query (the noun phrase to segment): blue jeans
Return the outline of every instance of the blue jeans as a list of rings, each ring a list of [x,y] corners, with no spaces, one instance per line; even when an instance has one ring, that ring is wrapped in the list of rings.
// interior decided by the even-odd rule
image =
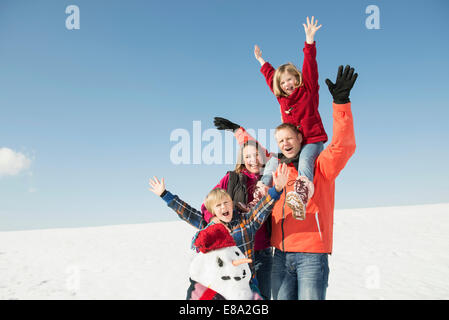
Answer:
[[[275,249],[273,260],[272,285],[273,300],[325,300],[328,283],[329,270],[328,263],[328,253],[307,253],[285,252]]]
[[[256,277],[258,284],[259,289],[262,296],[265,300],[271,300],[271,278],[272,266],[273,258],[272,247],[264,249],[255,251],[255,262],[254,264],[256,273]]]
[[[323,150],[324,146],[323,142],[318,142],[316,143],[303,145],[300,151],[299,159],[298,164],[298,176],[306,176],[309,180],[309,181],[313,182],[314,172],[314,167],[315,161],[318,156]],[[272,172],[275,172],[278,166],[278,159],[273,156],[267,163],[265,167],[261,181],[267,186],[271,186],[272,182]]]
[[[298,164],[298,176],[306,176],[309,180],[309,181],[313,182],[314,174],[314,169],[315,161],[318,156],[323,150],[324,146],[323,142],[318,142],[316,143],[303,145],[300,154]]]

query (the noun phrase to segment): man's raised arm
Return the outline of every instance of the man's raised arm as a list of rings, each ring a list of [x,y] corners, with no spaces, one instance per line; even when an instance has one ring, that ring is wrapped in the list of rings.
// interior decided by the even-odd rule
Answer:
[[[337,77],[335,84],[326,78],[326,83],[333,98],[333,130],[332,139],[329,145],[322,151],[317,160],[316,165],[316,172],[321,172],[323,176],[330,180],[334,180],[345,166],[351,156],[354,154],[356,146],[355,140],[353,120],[349,95],[352,88],[357,78],[358,74],[354,73],[354,69],[347,65],[343,72],[343,66],[339,66]]]

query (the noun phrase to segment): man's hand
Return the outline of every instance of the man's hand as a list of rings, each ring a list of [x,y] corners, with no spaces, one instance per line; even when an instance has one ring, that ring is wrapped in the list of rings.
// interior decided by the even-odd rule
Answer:
[[[315,20],[314,22],[314,17],[313,15],[311,21],[309,21],[309,17],[307,17],[307,25],[305,24],[303,24],[305,32],[306,38],[306,42],[309,44],[313,44],[316,31],[320,29],[323,26],[321,25],[317,26],[318,24],[318,20]]]
[[[276,171],[272,173],[273,177],[273,181],[275,188],[278,192],[282,191],[286,184],[288,180],[288,175],[289,171],[287,166],[285,163],[281,163],[278,167]]]
[[[157,177],[154,176],[153,179],[148,180],[151,187],[148,189],[157,195],[160,197],[165,190],[165,182],[163,177],[160,182]]]
[[[339,66],[339,67],[335,84],[328,79],[325,80],[330,92],[333,97],[334,102],[337,104],[344,104],[350,102],[349,98],[350,92],[358,76],[357,72],[354,75],[354,69],[347,64],[343,72],[343,65]]]
[[[227,130],[233,132],[240,128],[240,125],[234,123],[224,118],[219,117],[215,117],[214,120],[214,124],[218,130]]]

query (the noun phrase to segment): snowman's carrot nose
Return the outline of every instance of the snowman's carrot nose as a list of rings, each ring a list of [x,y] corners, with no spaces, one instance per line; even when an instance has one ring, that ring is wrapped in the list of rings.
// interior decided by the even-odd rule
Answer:
[[[240,265],[244,263],[251,263],[252,261],[251,259],[243,258],[245,259],[233,260],[232,263],[235,267],[236,266]]]

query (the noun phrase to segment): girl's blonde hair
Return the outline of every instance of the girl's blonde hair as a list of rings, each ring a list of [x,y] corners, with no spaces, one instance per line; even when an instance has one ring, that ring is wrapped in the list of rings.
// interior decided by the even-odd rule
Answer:
[[[265,155],[263,151],[260,147],[258,142],[254,140],[247,140],[239,149],[237,159],[236,166],[234,171],[238,174],[244,169],[245,169],[244,158],[243,152],[246,147],[249,146],[254,146],[257,150],[261,159],[262,164],[266,164],[266,159]]]
[[[216,203],[224,199],[225,197],[229,198],[230,202],[232,199],[230,195],[228,194],[226,190],[220,188],[216,188],[211,191],[208,194],[205,199],[204,204],[206,208],[211,214],[215,215],[215,214],[213,209]]]
[[[273,89],[274,93],[277,97],[284,96],[282,97],[287,97],[288,95],[281,89],[280,82],[281,75],[282,75],[286,72],[290,73],[292,75],[296,78],[296,88],[300,86],[302,86],[302,74],[294,64],[290,63],[287,63],[282,65],[275,70],[273,81]]]

